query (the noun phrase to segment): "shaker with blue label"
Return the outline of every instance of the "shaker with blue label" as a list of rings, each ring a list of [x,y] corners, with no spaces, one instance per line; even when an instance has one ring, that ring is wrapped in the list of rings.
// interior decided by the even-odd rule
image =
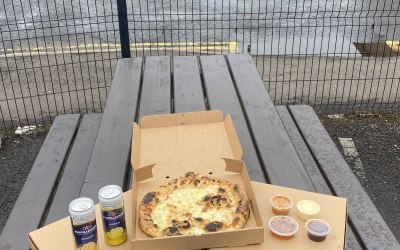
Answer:
[[[89,198],[79,198],[72,201],[69,206],[69,212],[72,225],[72,229],[75,240],[77,250],[97,250],[97,228],[96,221],[95,208],[93,200]]]
[[[109,185],[100,189],[98,196],[103,220],[104,237],[107,244],[112,245],[119,245],[126,241],[127,237],[127,233],[125,221],[125,216],[123,198],[123,193],[121,187],[114,185]]]

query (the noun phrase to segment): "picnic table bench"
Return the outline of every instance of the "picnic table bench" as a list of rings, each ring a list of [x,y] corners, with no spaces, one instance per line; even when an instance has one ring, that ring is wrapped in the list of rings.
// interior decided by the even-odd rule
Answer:
[[[243,150],[243,159],[246,163],[252,181],[264,182],[303,190],[344,197],[348,198],[348,219],[346,237],[346,249],[400,249],[400,245],[332,141],[312,108],[306,105],[284,106],[275,106],[267,92],[251,57],[245,54],[223,56],[151,57],[119,60],[105,109],[103,114],[74,114],[60,115],[56,117],[0,237],[0,250],[28,249],[27,233],[64,217],[68,215],[68,203],[77,197],[86,196],[97,201],[97,192],[103,186],[109,184],[118,184],[128,191],[131,182],[130,151],[132,123],[140,121],[141,116],[218,109],[232,116]]]

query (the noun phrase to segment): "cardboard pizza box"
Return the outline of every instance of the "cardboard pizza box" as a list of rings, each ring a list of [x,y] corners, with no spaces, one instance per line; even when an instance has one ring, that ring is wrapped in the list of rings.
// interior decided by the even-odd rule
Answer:
[[[241,165],[242,150],[231,119],[229,115],[224,118],[222,112],[218,111],[203,112],[143,117],[140,128],[136,123],[133,127],[132,150],[131,160],[134,170],[145,171],[142,175],[152,178],[140,181],[143,185],[157,177],[160,184],[166,182],[170,178],[176,178],[181,176],[185,173],[187,168],[205,174],[212,172],[215,176],[224,176],[224,174],[238,175],[238,171],[226,171],[225,166],[228,165],[223,158],[232,159],[230,163]],[[248,245],[241,247],[233,247],[233,249],[252,249],[256,250],[281,249],[343,249],[344,245],[347,210],[347,199],[260,183],[252,182],[252,189],[259,209],[253,209],[252,213],[258,210],[264,229],[263,237],[254,236],[263,243]],[[309,240],[305,234],[304,225],[296,216],[296,212],[293,208],[290,213],[299,223],[300,229],[293,239],[286,241],[281,241],[271,236],[267,223],[272,214],[269,204],[269,197],[274,194],[285,194],[292,197],[296,201],[302,199],[311,199],[321,204],[321,218],[329,222],[332,228],[331,232],[324,242],[317,243]],[[31,249],[38,250],[56,249],[61,250],[75,250],[70,219],[67,217],[56,222],[29,233],[28,238]],[[128,241],[118,246],[109,246],[105,244],[102,228],[102,221],[98,205],[96,205],[96,213],[98,230],[98,245],[100,250],[115,249],[123,250],[134,249],[146,249],[137,247],[133,249],[132,245],[137,240],[141,230],[137,228],[136,235],[132,234],[136,221],[131,220],[137,205],[133,206],[132,198],[136,195],[140,201],[141,197],[135,194],[139,189],[135,188],[134,192],[129,191],[124,194]],[[223,233],[213,233],[208,236],[202,235],[204,241],[236,240],[249,236],[245,233],[231,237]],[[195,249],[194,245],[190,244],[187,249]],[[210,166],[215,169],[208,172]],[[167,249],[162,244],[161,249]],[[229,243],[227,246],[237,245]],[[248,176],[246,170],[244,176]],[[181,155],[176,152],[183,152]],[[174,244],[173,249],[177,249]],[[149,242],[154,239],[148,239]]]
[[[141,120],[141,126],[135,123],[133,125],[132,142],[131,163],[134,169],[154,164],[158,165],[155,175],[158,175],[171,178],[177,178],[181,176],[189,170],[194,172],[205,171],[210,168],[217,169],[216,175],[223,173],[225,164],[223,158],[241,160],[243,152],[231,117],[228,114],[225,119],[222,112],[214,110],[212,111],[195,112],[148,116],[144,116]]]
[[[264,226],[268,227],[267,224],[269,219],[273,216],[269,202],[270,195],[281,194],[289,196],[295,201],[305,199],[310,199],[315,201],[320,204],[321,208],[320,218],[328,222],[331,227],[331,231],[326,240],[322,242],[314,242],[308,239],[304,226],[304,222],[298,218],[297,214],[295,209],[291,209],[289,215],[296,219],[299,224],[299,231],[292,240],[279,240],[272,236],[268,228],[265,228],[264,235],[264,242],[260,244],[249,245],[241,247],[225,248],[211,248],[221,250],[270,250],[281,249],[290,250],[305,249],[309,250],[330,249],[344,249],[345,241],[346,217],[347,203],[346,199],[332,196],[266,184],[263,183],[251,182]],[[75,246],[69,216],[32,232],[28,236],[30,248],[34,250],[75,250]],[[126,242],[118,246],[110,246],[105,243],[102,228],[102,220],[99,206],[96,204],[96,216],[98,231],[98,249],[103,250],[131,250],[132,230],[132,213],[132,190],[124,193],[124,198],[126,217],[127,232],[128,238]]]
[[[153,250],[160,249],[172,249],[176,250],[183,249],[197,249],[213,247],[241,246],[263,242],[264,229],[245,164],[241,161],[242,149],[231,118],[228,114],[225,119],[221,111],[207,111],[203,112],[183,113],[142,117],[141,126],[134,124],[133,129],[131,163],[134,169],[132,200],[133,204],[132,217],[132,249],[149,249]],[[144,233],[138,226],[137,211],[139,203],[147,193],[155,190],[160,186],[166,184],[169,180],[178,178],[190,171],[208,176],[225,179],[239,185],[243,192],[250,201],[251,205],[250,217],[244,228],[232,231],[207,233],[200,236],[182,236],[153,238]]]

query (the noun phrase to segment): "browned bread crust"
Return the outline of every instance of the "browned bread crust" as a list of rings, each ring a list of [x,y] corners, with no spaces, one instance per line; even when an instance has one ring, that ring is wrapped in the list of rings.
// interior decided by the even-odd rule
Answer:
[[[204,233],[225,231],[243,228],[249,217],[250,211],[249,202],[238,185],[225,180],[188,172],[180,178],[171,181],[165,185],[161,186],[155,191],[147,193],[139,205],[139,227],[148,235],[154,237],[185,235],[200,235]]]

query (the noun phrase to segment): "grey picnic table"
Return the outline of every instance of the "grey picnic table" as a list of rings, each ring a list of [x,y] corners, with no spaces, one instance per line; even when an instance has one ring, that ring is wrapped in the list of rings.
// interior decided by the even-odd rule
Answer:
[[[399,243],[330,138],[313,109],[305,105],[283,106],[274,106],[254,63],[251,57],[245,53],[225,56],[164,56],[124,59],[119,60],[103,114],[69,114],[56,117],[0,237],[0,250],[19,250],[28,248],[27,233],[64,217],[68,215],[68,203],[77,197],[86,196],[97,201],[97,192],[101,187],[110,183],[120,185],[127,191],[130,187],[130,151],[132,122],[139,122],[141,117],[149,115],[210,110],[221,110],[226,114],[231,114],[244,151],[243,158],[247,166],[252,180],[309,191],[344,197],[348,198],[348,219],[346,235],[346,249],[400,249]]]

